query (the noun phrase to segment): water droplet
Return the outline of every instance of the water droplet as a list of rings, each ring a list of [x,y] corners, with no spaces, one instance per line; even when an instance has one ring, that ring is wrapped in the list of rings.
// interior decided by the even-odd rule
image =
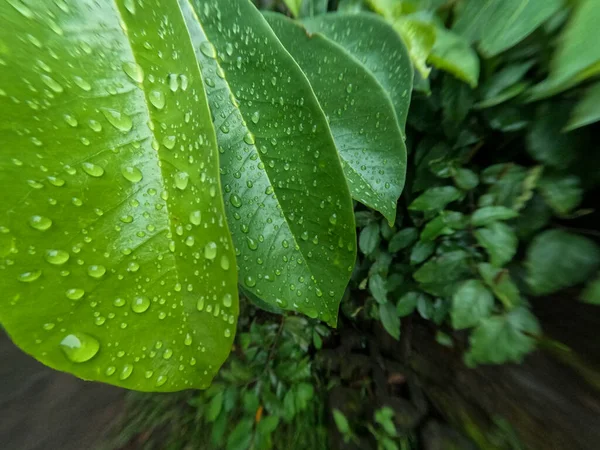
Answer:
[[[89,91],[91,90],[91,86],[89,82],[88,82],[84,79],[78,76],[73,76],[73,80],[78,87],[85,91]]]
[[[100,346],[99,342],[93,337],[84,333],[77,332],[65,336],[60,343],[61,348],[69,360],[76,363],[80,363],[85,362],[93,358],[98,353]]]
[[[165,136],[162,141],[163,145],[168,149],[171,150],[175,147],[176,141],[176,136],[171,135],[169,136]]]
[[[136,11],[135,2],[134,0],[124,0],[124,5],[127,10],[128,11],[132,14],[135,14]]]
[[[84,162],[82,165],[83,170],[89,175],[95,177],[101,177],[104,173],[104,169],[101,167],[95,164],[88,162]]]
[[[116,298],[113,302],[113,305],[117,307],[121,307],[125,305],[126,302],[125,299],[118,297],[120,298]]]
[[[51,264],[56,265],[61,265],[67,262],[70,256],[68,252],[61,250],[55,250],[47,250],[45,257],[46,261]]]
[[[143,176],[141,170],[136,167],[132,166],[127,166],[122,168],[121,172],[124,177],[124,178],[133,183],[136,183],[142,180]]]
[[[92,130],[96,132],[100,132],[102,129],[102,125],[97,121],[92,119],[88,121],[88,124]]]
[[[57,81],[50,77],[44,74],[40,76],[46,86],[47,86],[53,91],[57,93],[61,93],[65,90],[64,89]]]
[[[231,294],[227,293],[223,296],[223,305],[226,307],[231,307],[233,298]]]
[[[201,224],[201,211],[197,210],[192,212],[191,212],[189,217],[190,223],[197,226]]]
[[[163,358],[166,360],[170,359],[173,354],[173,351],[170,349],[165,349],[164,353],[163,354]]]
[[[100,265],[92,265],[87,268],[88,275],[94,278],[101,278],[106,273],[106,269],[104,266]]]
[[[175,92],[179,89],[179,85],[178,78],[176,74],[169,74],[168,79],[169,89],[173,92]]]
[[[116,371],[116,367],[114,366],[108,366],[105,372],[106,377],[107,376],[112,376]]]
[[[18,278],[19,281],[24,282],[32,282],[36,280],[41,276],[42,272],[41,270],[35,270],[33,271],[25,272],[20,274]]]
[[[35,215],[30,218],[29,222],[30,226],[37,230],[44,231],[48,229],[52,226],[52,220],[44,216],[36,215]]]
[[[163,375],[159,375],[156,380],[156,387],[159,387],[163,385],[167,382],[167,376]]]
[[[192,236],[188,236],[185,241],[185,244],[189,247],[190,247],[194,246],[195,242],[195,238]]]
[[[250,287],[251,288],[255,286],[256,286],[256,281],[251,275],[247,275],[249,276],[246,276],[244,281],[245,281],[246,286]]]
[[[123,132],[127,132],[131,130],[133,126],[132,119],[127,115],[116,110],[107,108],[103,108],[102,111],[103,114],[109,123],[117,129]]]
[[[249,132],[247,132],[244,137],[244,142],[249,145],[254,145],[255,143],[255,139],[253,134]]]
[[[125,73],[134,81],[138,83],[142,83],[144,79],[144,75],[143,70],[141,66],[134,62],[125,62],[122,67]]]
[[[247,244],[249,249],[251,250],[255,250],[258,248],[258,244],[255,239],[251,238],[252,237],[247,236]]]
[[[149,100],[152,105],[161,111],[164,107],[166,102],[166,100],[165,96],[163,92],[158,90],[152,90],[149,94]]]
[[[133,371],[133,366],[130,364],[125,364],[122,369],[119,375],[119,379],[121,380],[125,380],[130,377]]]
[[[78,123],[78,121],[72,116],[68,114],[65,114],[63,117],[66,123],[72,127],[77,127]]]
[[[217,53],[215,47],[209,41],[205,41],[200,44],[200,49],[203,54],[208,57],[214,59],[217,57]]]
[[[252,114],[251,119],[254,124],[258,124],[258,123],[260,119],[260,112],[258,111],[256,111]]]
[[[229,329],[225,329],[224,334],[225,337],[230,337],[231,335],[231,330]]]
[[[196,306],[198,311],[203,311],[205,303],[204,297],[203,296],[198,299],[197,304]]]
[[[220,263],[221,268],[224,270],[229,270],[230,266],[230,263],[229,258],[225,255],[224,254],[221,258]]]
[[[240,197],[236,194],[232,194],[230,197],[230,202],[234,207],[239,208],[242,206],[242,201]]]
[[[83,289],[77,288],[71,288],[73,289],[68,289],[66,292],[66,297],[70,300],[71,300],[75,301],[80,299],[84,296],[85,292]]]
[[[204,255],[206,259],[213,260],[217,255],[217,245],[216,243],[211,241],[211,242],[207,243],[204,249]]]
[[[331,215],[329,219],[330,224],[335,225],[337,222],[337,216],[335,213]]]
[[[49,331],[53,329],[54,329],[55,325],[54,323],[46,323],[42,326],[44,330]]]
[[[175,185],[178,189],[183,190],[185,190],[188,184],[189,178],[189,174],[186,172],[179,172],[174,176],[175,180]]]
[[[142,313],[146,311],[147,311],[150,306],[150,301],[148,297],[143,296],[139,296],[135,298],[134,299],[131,305],[131,309],[136,313]]]

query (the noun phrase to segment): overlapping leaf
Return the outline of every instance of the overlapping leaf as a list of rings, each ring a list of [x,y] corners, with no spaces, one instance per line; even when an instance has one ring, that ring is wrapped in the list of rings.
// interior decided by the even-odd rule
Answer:
[[[215,135],[193,46],[180,13],[171,1],[157,0],[150,9],[132,1],[102,2],[87,0],[66,3],[38,1],[24,3],[13,1],[0,3],[4,26],[0,30],[0,145],[4,154],[0,162],[1,207],[0,232],[0,321],[18,345],[49,366],[91,379],[140,390],[168,391],[207,386],[230,350],[238,315],[235,258],[220,194],[218,156]]]
[[[301,312],[334,325],[337,319],[338,306],[354,264],[356,243],[351,199],[329,126],[306,77],[278,40],[258,10],[248,0],[220,1],[179,0],[203,74],[221,153],[221,175],[228,219],[236,249],[240,281],[246,289],[273,306]]]
[[[393,106],[388,95],[375,78],[361,63],[340,46],[320,34],[309,35],[303,27],[279,14],[266,14],[270,25],[307,76],[327,116],[353,197],[364,204],[382,213],[393,224],[396,216],[396,205],[403,188],[406,170],[406,151],[402,134],[396,120]]]

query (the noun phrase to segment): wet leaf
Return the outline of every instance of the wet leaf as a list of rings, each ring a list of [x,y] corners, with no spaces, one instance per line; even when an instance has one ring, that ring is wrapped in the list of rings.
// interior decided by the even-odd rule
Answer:
[[[353,198],[380,212],[393,224],[396,216],[396,205],[404,185],[406,170],[406,150],[401,131],[396,120],[393,106],[389,95],[365,66],[342,47],[319,33],[311,35],[299,24],[279,14],[267,13],[266,18],[279,38],[306,74],[327,117]]]
[[[375,15],[367,13],[349,14],[336,13],[323,15],[302,21],[308,31],[314,33],[321,33],[342,47],[365,66],[390,96],[400,128],[404,132],[412,92],[413,70],[407,50],[403,42],[394,30],[386,22]]]
[[[83,0],[76,2],[30,2],[31,9],[23,3],[1,2],[0,13],[5,21],[0,36],[5,45],[0,73],[4,95],[0,95],[0,145],[4,151],[0,166],[0,182],[3,187],[1,230],[14,237],[14,251],[4,253],[0,262],[0,320],[14,342],[48,366],[88,379],[145,391],[168,391],[207,387],[231,349],[238,312],[235,257],[225,218],[220,192],[217,144],[193,47],[179,11],[171,2],[159,1],[146,10],[129,1],[105,2]],[[158,55],[170,55],[176,47],[178,58],[163,58]]]
[[[304,74],[279,41],[258,10],[247,0],[180,3],[202,68],[221,153],[220,165],[227,216],[236,249],[240,283],[264,301],[282,309],[295,310],[335,326],[339,303],[354,264],[356,244],[352,203],[335,145],[325,117]]]

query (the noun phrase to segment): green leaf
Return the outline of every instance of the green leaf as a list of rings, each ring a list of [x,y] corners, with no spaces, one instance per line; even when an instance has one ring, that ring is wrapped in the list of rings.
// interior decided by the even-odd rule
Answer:
[[[437,217],[426,224],[420,236],[421,241],[431,241],[442,235],[449,235],[454,233],[456,229],[462,229],[466,225],[463,213],[451,211],[442,211]]]
[[[477,103],[476,108],[486,108],[498,105],[515,97],[525,91],[528,86],[528,82],[522,80],[525,75],[533,65],[535,61],[528,61],[522,63],[510,65],[493,74],[481,87],[481,101]]]
[[[400,321],[397,313],[396,308],[393,303],[389,302],[385,302],[384,304],[379,305],[379,313],[380,319],[383,325],[386,330],[394,339],[399,340],[400,334]]]
[[[375,274],[369,278],[369,289],[371,293],[377,302],[384,305],[387,301],[387,293],[386,280],[379,274]]]
[[[600,11],[597,0],[582,0],[577,2],[569,20],[558,39],[558,46],[552,57],[549,76],[531,90],[530,100],[537,100],[551,96],[570,88],[600,72],[600,47],[595,45],[589,45],[590,41],[594,43],[597,36],[597,25],[600,20]]]
[[[372,255],[379,246],[380,240],[380,228],[378,222],[372,222],[365,227],[361,232],[359,238],[359,247],[362,252],[366,255]]]
[[[526,136],[526,150],[534,159],[549,166],[562,171],[574,161],[576,154],[573,149],[579,148],[578,133],[566,133],[562,132],[568,119],[570,109],[565,105],[561,103],[555,104],[554,102],[542,104],[536,111],[536,117]]]
[[[253,432],[252,434],[254,422],[252,418],[246,417],[240,420],[233,430],[229,435],[227,441],[227,450],[245,450],[249,448],[251,444],[252,440]]]
[[[196,0],[180,4],[201,65],[221,151],[220,162],[227,216],[238,256],[239,282],[267,303],[288,310],[295,310],[335,326],[339,303],[354,264],[356,241],[351,198],[327,120],[304,74],[277,38],[259,11],[247,0],[221,1],[217,4]],[[289,288],[293,277],[294,289]]]
[[[367,13],[351,14],[344,14],[337,13],[322,15],[302,22],[310,33],[321,33],[338,44],[366,67],[389,95],[396,112],[396,116],[400,128],[404,132],[411,97],[413,81],[413,70],[407,50],[403,42],[394,30],[386,22],[375,15]]]
[[[298,23],[294,22],[280,14],[264,13],[267,20],[279,38],[306,74],[328,119],[352,195],[358,201],[380,212],[393,224],[396,217],[396,205],[404,185],[406,170],[406,151],[402,133],[395,118],[394,109],[389,96],[368,69],[342,47],[320,34],[311,35]]]
[[[338,409],[334,409],[332,410],[334,421],[339,432],[344,435],[351,432],[350,426],[344,414]]]
[[[450,314],[453,328],[458,330],[476,326],[481,320],[487,317],[491,314],[494,304],[494,298],[492,294],[481,281],[472,279],[463,282],[452,298],[452,308]]]
[[[400,317],[404,317],[409,315],[413,313],[418,303],[424,300],[420,298],[423,297],[426,302],[427,298],[425,293],[412,291],[403,295],[399,300],[397,304],[397,315]]]
[[[462,250],[458,250],[443,254],[427,262],[413,274],[414,279],[420,283],[425,284],[436,284],[455,281],[460,279],[470,272],[468,264],[468,254]]]
[[[461,130],[462,124],[467,117],[473,105],[474,99],[474,91],[466,84],[451,76],[444,76],[442,83],[441,94],[441,99],[443,111],[443,124],[445,133],[449,136],[456,136]],[[442,174],[436,174],[442,177]]]
[[[207,422],[214,422],[217,418],[222,410],[223,404],[223,390],[214,396],[211,400],[207,409],[206,418]]]
[[[312,384],[308,383],[299,383],[296,387],[296,406],[298,411],[302,411],[306,409],[310,401],[314,395],[314,388]]]
[[[490,257],[491,264],[496,267],[502,267],[512,259],[516,253],[518,244],[518,239],[515,233],[511,227],[501,222],[494,222],[483,228],[476,230],[474,234],[479,244],[486,250]]]
[[[499,221],[509,220],[518,216],[518,214],[515,210],[502,206],[486,206],[478,209],[472,214],[471,221],[472,225],[477,227],[481,226],[485,226],[493,223]]]
[[[479,182],[479,178],[477,174],[473,171],[469,169],[463,168],[459,168],[456,172],[453,177],[455,184],[461,189],[465,190],[469,190],[473,189],[478,186]]]
[[[474,88],[478,85],[479,72],[480,68],[479,59],[476,53],[470,45],[468,41],[461,36],[440,26],[435,29],[435,42],[427,59],[427,61],[435,67],[450,73],[459,79],[469,84],[470,88]]]
[[[539,181],[539,190],[546,203],[559,215],[566,215],[573,211],[581,203],[583,196],[583,191],[579,177],[573,175],[549,174],[542,177]]]
[[[436,28],[433,24],[419,18],[417,15],[399,17],[393,21],[392,26],[401,37],[406,45],[410,57],[416,69],[425,80],[428,77],[431,70],[426,63],[432,52],[436,41]]]
[[[507,309],[511,309],[520,303],[521,299],[519,291],[517,287],[512,280],[509,272],[505,269],[497,268],[488,263],[480,263],[478,266],[479,273],[485,282],[491,289],[494,294],[503,304]]]
[[[303,0],[300,10],[299,17],[311,17],[326,13],[328,5],[328,0]]]
[[[535,348],[537,337],[542,333],[537,319],[525,307],[519,307],[503,315],[483,319],[470,335],[470,348],[465,357],[466,361],[471,365],[480,364],[500,364],[510,362],[521,362],[525,356]]]
[[[526,257],[527,281],[533,293],[537,295],[547,294],[582,283],[590,278],[600,266],[600,249],[595,242],[587,238],[560,230],[550,230],[537,235],[528,248]]]
[[[571,115],[570,119],[565,128],[565,131],[571,131],[584,126],[600,121],[600,83],[595,83],[584,92],[579,102],[574,109]]]
[[[207,387],[229,353],[234,338],[238,309],[235,258],[220,193],[217,144],[194,49],[179,9],[159,3],[150,8],[135,8],[133,3],[80,0],[65,7],[62,2],[1,2],[0,13],[5,23],[0,32],[3,63],[0,67],[3,93],[0,97],[1,133],[0,185],[5,189],[0,205],[4,213],[0,225],[15,247],[8,253],[2,247],[0,265],[0,321],[17,345],[49,366],[84,378],[144,391],[168,391]],[[157,55],[171,55],[176,47],[178,58]]]
[[[428,241],[420,241],[415,244],[411,250],[410,259],[410,264],[415,265],[420,264],[431,256],[435,250],[436,246],[434,242]]]
[[[596,278],[590,281],[581,295],[581,300],[587,303],[598,305],[600,305],[600,275],[597,275]]]
[[[435,211],[443,209],[448,204],[459,199],[462,195],[461,191],[452,186],[443,186],[441,187],[434,187],[426,190],[409,205],[408,209],[420,211]]]
[[[479,48],[486,57],[492,57],[513,46],[518,43],[530,34],[558,10],[562,5],[561,0],[487,0],[483,2],[479,0],[465,0],[458,6],[456,14],[457,18],[452,29],[471,42],[480,41]]]
[[[288,8],[292,14],[293,16],[298,17],[299,13],[300,13],[300,9],[305,1],[306,0],[283,0],[285,4]]]
[[[513,46],[521,41],[547,20],[563,6],[562,0],[496,0],[498,6],[488,22],[483,25],[481,40],[478,47],[486,57],[493,57]]]
[[[374,416],[375,422],[379,423],[387,434],[390,436],[396,436],[397,432],[396,427],[394,423],[394,419],[395,415],[394,410],[389,407],[384,407],[375,411]]]
[[[388,251],[392,253],[395,253],[410,246],[417,241],[419,235],[417,228],[406,228],[401,230],[393,236],[389,242]]]

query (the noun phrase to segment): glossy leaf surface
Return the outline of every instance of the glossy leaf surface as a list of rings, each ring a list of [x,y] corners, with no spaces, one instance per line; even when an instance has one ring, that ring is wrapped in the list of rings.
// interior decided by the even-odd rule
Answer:
[[[73,2],[1,2],[0,11],[4,21],[0,33],[4,65],[0,65],[0,145],[4,151],[0,164],[2,222],[0,229],[0,321],[17,344],[47,365],[82,377],[140,390],[168,391],[206,387],[231,349],[238,312],[235,261],[220,194],[218,155],[214,132],[198,66],[180,11],[172,1],[156,1],[150,9],[132,1],[102,2],[84,0]]]
[[[339,158],[325,117],[304,74],[279,41],[259,11],[248,0],[222,1],[179,1],[202,69],[220,150],[221,176],[227,215],[236,249],[240,284],[264,301],[282,309],[298,311],[335,325],[339,303],[354,264],[356,244],[352,203]]]
[[[395,118],[393,106],[388,95],[370,72],[356,59],[343,48],[320,34],[309,35],[303,27],[279,14],[270,13],[265,16],[278,37],[306,74],[327,117],[353,198],[380,212],[393,224],[396,217],[396,205],[404,185],[406,169],[406,150],[401,131]]]
[[[404,131],[412,92],[413,70],[406,47],[398,35],[386,22],[375,15],[366,13],[350,14],[337,13],[321,15],[311,19],[307,19],[302,22],[309,32],[321,33],[341,46],[365,66],[372,74],[390,96],[400,128]]]

